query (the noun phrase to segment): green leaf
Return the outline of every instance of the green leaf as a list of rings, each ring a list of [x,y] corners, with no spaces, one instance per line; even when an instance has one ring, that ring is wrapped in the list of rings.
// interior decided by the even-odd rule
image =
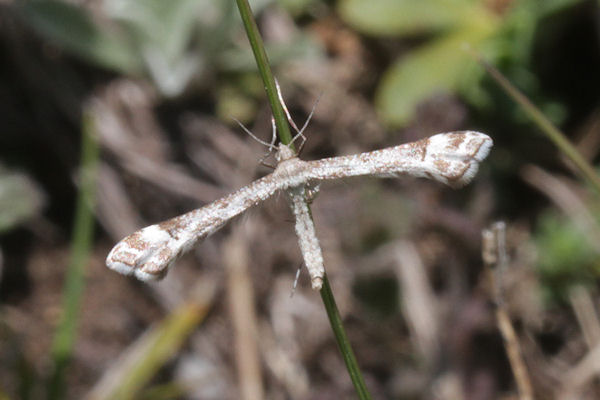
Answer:
[[[188,47],[194,26],[199,17],[199,0],[173,0],[169,1],[159,0],[145,0],[141,2],[132,0],[108,0],[106,4],[110,16],[129,25],[136,37],[140,45],[151,46],[161,51],[168,60],[179,59]],[[207,5],[204,11],[211,14],[215,6],[210,7]]]
[[[591,245],[586,233],[570,219],[566,216],[551,210],[541,214],[533,237],[536,247],[537,261],[536,268],[541,280],[548,301],[566,300],[573,286],[580,285],[588,286],[593,284],[600,274],[600,266],[597,248]],[[594,214],[597,221],[597,210]]]
[[[275,65],[295,60],[317,60],[323,58],[324,53],[318,42],[317,42],[309,36],[299,33],[290,40],[283,43],[267,44],[266,47],[270,62]],[[233,49],[223,50],[219,56],[219,60],[220,68],[229,72],[240,72],[255,71],[255,63],[252,52],[246,48],[231,48]]]
[[[278,3],[294,16],[296,16],[306,11],[311,6],[317,1],[315,0],[278,0]]]
[[[146,0],[141,2],[132,0],[106,0],[106,7],[110,16],[128,28],[129,33],[145,62],[149,72],[161,92],[168,96],[176,96],[182,92],[199,69],[202,64],[198,53],[192,53],[189,49],[191,40],[198,20],[202,14],[218,15],[217,5],[209,4],[195,0]],[[200,4],[205,6],[200,10]]]
[[[551,14],[557,13],[562,11],[567,8],[583,2],[583,0],[546,0],[542,1],[535,2],[534,6],[538,7],[540,17],[545,17]],[[598,3],[600,6],[600,1]]]
[[[481,19],[482,23],[466,25],[462,30],[444,36],[423,46],[415,51],[408,54],[395,63],[385,74],[376,93],[376,106],[383,120],[390,125],[398,127],[406,125],[413,117],[418,105],[437,93],[452,93],[457,91],[461,85],[467,82],[474,84],[471,74],[475,71],[474,62],[463,49],[465,45],[475,48],[479,48],[483,41],[496,31],[497,24],[493,18]]]
[[[468,0],[423,0],[419,1],[409,0],[339,0],[338,5],[338,11],[342,19],[357,30],[371,35],[382,36],[390,36],[411,35],[446,29],[458,25],[471,18],[472,14],[480,12],[479,7],[480,1]]]
[[[104,67],[126,73],[137,73],[141,68],[140,60],[127,42],[115,31],[110,31],[108,27],[104,28],[97,24],[84,9],[58,0],[34,0],[36,1],[18,2],[17,8],[26,22],[43,36],[66,50],[91,61]]]
[[[536,234],[536,242],[538,250],[538,269],[543,277],[551,277],[580,276],[593,261],[597,256],[586,240],[585,235],[581,230],[567,219],[555,214],[547,213],[540,218],[539,228]]]

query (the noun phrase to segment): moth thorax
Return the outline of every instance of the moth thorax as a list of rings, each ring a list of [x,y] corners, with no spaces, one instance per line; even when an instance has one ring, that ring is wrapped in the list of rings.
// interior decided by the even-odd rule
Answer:
[[[278,162],[284,161],[292,158],[296,156],[295,152],[287,145],[280,143],[276,157]]]

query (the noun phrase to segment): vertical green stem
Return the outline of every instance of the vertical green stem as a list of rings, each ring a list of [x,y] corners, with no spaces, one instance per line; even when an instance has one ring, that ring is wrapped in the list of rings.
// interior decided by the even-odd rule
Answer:
[[[285,144],[291,143],[291,136],[287,122],[277,95],[275,83],[261,37],[247,0],[236,0],[251,45],[260,71],[271,106],[281,142]],[[333,293],[325,274],[323,287],[320,292],[326,310],[338,345],[343,357],[352,381],[360,399],[365,400],[371,398],[366,386],[350,343],[344,330],[341,317],[337,308]]]
[[[278,98],[275,83],[263,42],[248,2],[247,0],[236,0],[247,34],[252,49],[257,62],[259,72],[263,81],[267,95],[274,117],[278,135],[282,143],[287,144],[291,144],[292,136],[283,110]]]
[[[340,351],[344,359],[345,364],[360,400],[372,399],[366,385],[350,343],[344,329],[342,321],[326,273],[323,279],[323,287],[320,293],[327,312],[331,327],[333,331]]]
[[[48,388],[48,399],[65,399],[65,380],[66,370],[72,355],[76,335],[76,331],[81,300],[84,289],[84,274],[93,236],[94,216],[93,212],[96,188],[96,174],[99,152],[99,148],[94,135],[94,128],[91,115],[84,112],[82,119],[82,142],[81,146],[80,183],[71,242],[71,254],[63,291],[62,312],[61,319],[55,333],[51,352],[54,365]]]

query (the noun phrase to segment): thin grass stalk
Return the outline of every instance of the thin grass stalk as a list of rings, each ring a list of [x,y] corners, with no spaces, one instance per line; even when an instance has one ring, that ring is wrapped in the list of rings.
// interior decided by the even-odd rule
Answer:
[[[61,319],[56,329],[51,350],[51,355],[53,362],[53,370],[48,385],[48,399],[65,399],[66,389],[66,376],[67,368],[71,359],[77,334],[77,326],[81,301],[85,286],[84,281],[85,266],[88,260],[93,237],[94,219],[94,207],[96,191],[96,181],[99,152],[99,147],[95,137],[93,118],[90,113],[84,112],[82,118],[82,130],[81,159],[79,175],[80,183],[76,207],[74,224],[72,233],[70,259],[65,280],[63,291]]]
[[[562,132],[520,91],[499,71],[487,62],[477,53],[471,52],[472,56],[479,62],[502,89],[519,105],[538,127],[558,148],[573,164],[577,170],[594,188],[597,194],[600,194],[600,177],[596,172],[592,165],[586,161],[576,148]]]
[[[323,287],[320,292],[322,300],[325,306],[331,326],[335,336],[338,347],[342,355],[351,379],[357,392],[358,398],[362,400],[372,398],[367,388],[356,358],[346,334],[336,302],[328,280],[326,272],[323,278]]]
[[[508,313],[504,296],[503,284],[500,278],[508,265],[508,256],[506,252],[506,224],[502,222],[496,222],[482,232],[482,257],[484,264],[484,272],[489,283],[490,293],[495,309],[496,320],[497,326],[504,340],[504,345],[515,380],[520,400],[531,400],[535,398],[530,376],[522,352],[520,342]]]
[[[263,80],[276,124],[278,134],[282,143],[290,145],[292,138],[287,121],[277,95],[275,83],[273,76],[259,31],[247,0],[236,0],[251,46],[255,56],[260,74]],[[348,372],[358,394],[358,399],[372,399],[367,389],[355,356],[342,324],[342,320],[336,305],[335,299],[325,273],[323,281],[323,286],[320,292],[336,341],[344,359]]]
[[[254,18],[249,4],[247,0],[236,0],[241,17],[252,49],[256,60],[259,72],[262,78],[275,121],[278,135],[282,143],[287,145],[291,145],[293,150],[292,137],[284,112],[277,95],[275,81],[258,27]]]

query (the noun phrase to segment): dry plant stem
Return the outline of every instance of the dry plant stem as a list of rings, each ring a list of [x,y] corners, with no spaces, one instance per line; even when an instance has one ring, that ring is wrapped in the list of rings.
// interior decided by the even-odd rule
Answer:
[[[600,371],[600,323],[595,308],[592,297],[588,289],[581,285],[578,285],[571,290],[569,295],[571,303],[589,350],[584,357],[562,375],[562,389],[557,396],[557,398],[568,400],[581,398],[584,390],[598,375]]]
[[[210,308],[215,292],[215,282],[201,282],[192,291],[192,295],[185,303],[181,304],[159,323],[151,327],[124,351],[119,356],[92,389],[83,399],[88,400],[102,400],[150,398],[141,394],[150,381],[158,372],[173,356],[179,352],[191,334],[204,319]],[[164,398],[181,398],[182,396],[172,395]]]
[[[428,280],[426,269],[414,243],[404,240],[399,240],[391,250],[394,261],[396,278],[400,285],[400,295],[399,302],[402,306],[402,311],[411,333],[411,337],[422,356],[424,361],[430,365],[440,353],[440,339],[439,308],[433,290]]]
[[[484,230],[482,234],[482,256],[485,266],[485,270],[489,283],[495,308],[495,312],[498,328],[503,338],[508,357],[514,374],[518,389],[520,400],[533,400],[533,390],[529,374],[522,357],[521,347],[506,309],[503,299],[501,282],[496,277],[496,272],[505,267],[507,258],[504,246],[505,240],[505,225],[502,221],[494,224],[488,229]]]
[[[289,144],[293,146],[291,134],[278,98],[275,81],[270,68],[264,46],[251,10],[247,0],[236,0],[242,19],[260,71],[271,106],[276,124],[278,134],[283,144]],[[371,399],[357,362],[344,330],[331,288],[325,274],[324,284],[320,292],[334,332],[338,345],[343,356],[349,373],[360,399]],[[310,208],[307,204],[308,209],[310,214]]]
[[[510,83],[510,81],[505,77],[495,68],[488,63],[478,54],[471,51],[472,56],[483,66],[490,75],[506,92],[509,96],[523,108],[526,113],[545,134],[574,165],[584,178],[588,180],[596,190],[596,194],[600,194],[600,178],[594,169],[585,159],[574,146],[559,129],[555,127],[552,123],[526,96]]]
[[[257,344],[258,338],[258,330],[255,309],[255,298],[248,271],[248,236],[239,225],[222,248],[225,256],[224,262],[229,276],[227,280],[229,286],[227,291],[229,298],[230,313],[235,333],[235,352],[238,374],[240,398],[246,400],[261,399],[265,397],[262,382],[260,357]],[[245,221],[248,225],[252,221]]]
[[[60,399],[65,398],[66,386],[65,379],[68,365],[72,356],[73,349],[77,334],[77,324],[82,295],[85,287],[84,278],[85,266],[88,258],[93,236],[94,220],[94,207],[96,192],[96,174],[99,155],[99,147],[95,137],[95,129],[92,115],[85,110],[82,117],[82,125],[81,164],[79,174],[80,183],[75,214],[75,220],[72,235],[70,261],[67,269],[63,291],[62,308],[62,316],[55,333],[51,351],[54,365],[48,388],[48,399]]]
[[[577,285],[569,291],[569,299],[574,312],[582,331],[584,338],[589,349],[593,349],[600,344],[600,321],[596,312],[593,298],[589,289],[582,285]]]
[[[526,165],[522,170],[522,176],[525,181],[544,194],[569,218],[584,235],[589,245],[600,253],[600,228],[591,210],[587,207],[585,203],[569,185],[562,180],[538,167],[533,165]]]
[[[575,399],[581,399],[581,392],[585,386],[590,384],[600,373],[600,346],[599,344],[586,353],[586,355],[568,370],[564,372],[562,380],[563,390],[556,398],[568,400]]]

